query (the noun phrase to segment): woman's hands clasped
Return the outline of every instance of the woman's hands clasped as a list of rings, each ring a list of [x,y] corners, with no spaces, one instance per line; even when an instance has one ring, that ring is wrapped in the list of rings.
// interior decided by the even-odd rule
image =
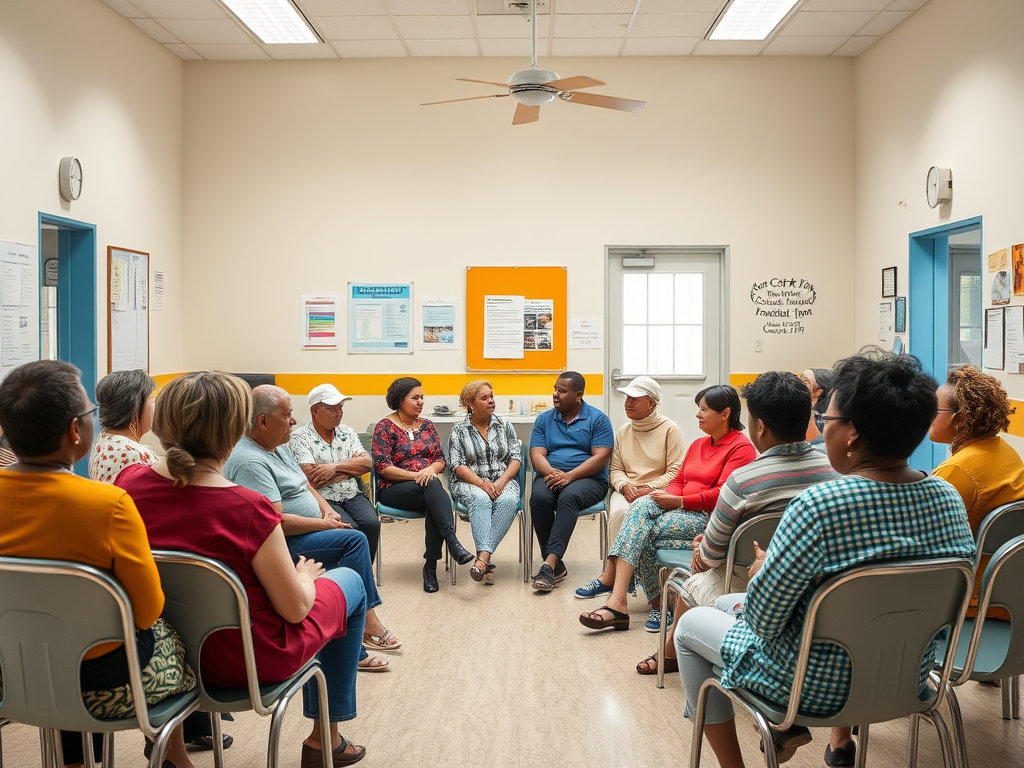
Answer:
[[[315,581],[326,573],[326,570],[321,563],[313,560],[308,560],[303,556],[300,555],[298,561],[295,566],[296,572],[301,580]]]
[[[417,484],[424,487],[436,476],[436,472],[433,470],[432,466],[428,466],[415,473],[414,479]]]

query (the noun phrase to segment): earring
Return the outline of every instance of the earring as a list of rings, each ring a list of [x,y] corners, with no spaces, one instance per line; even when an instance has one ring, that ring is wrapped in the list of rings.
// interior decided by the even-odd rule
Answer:
[[[955,430],[958,431],[960,430],[960,425],[955,425]]]
[[[80,444],[81,441],[80,438],[76,438],[74,442],[75,446],[76,445]]]
[[[853,452],[852,451],[848,451],[846,455],[848,456],[846,457],[851,457],[853,456]]]

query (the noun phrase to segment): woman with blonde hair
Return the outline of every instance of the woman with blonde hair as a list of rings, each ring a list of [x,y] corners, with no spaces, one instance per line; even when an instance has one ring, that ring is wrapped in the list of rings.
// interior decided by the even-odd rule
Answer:
[[[367,751],[340,736],[336,723],[356,717],[355,683],[367,600],[362,578],[348,567],[325,571],[320,563],[300,557],[296,565],[291,558],[281,525],[281,515],[264,496],[229,481],[223,475],[224,464],[250,420],[253,408],[249,385],[226,373],[205,371],[188,374],[169,383],[158,396],[153,429],[167,453],[163,460],[153,465],[134,465],[123,470],[114,483],[129,492],[141,513],[153,548],[190,551],[222,561],[238,575],[246,590],[250,607],[256,666],[260,684],[276,683],[290,678],[316,654],[327,680],[331,733],[320,733],[315,683],[303,690],[304,715],[312,720],[312,731],[302,745],[301,766],[320,765],[321,739],[330,738],[336,766],[359,762]],[[213,633],[201,650],[201,673],[206,684],[239,687],[246,686],[245,662],[236,634],[229,630]]]
[[[521,466],[522,456],[521,446],[512,425],[506,420],[495,415],[495,398],[490,382],[475,379],[464,386],[459,401],[468,410],[466,419],[454,427],[449,440],[449,455],[450,487],[453,498],[467,507],[476,548],[476,560],[470,571],[471,577],[486,584],[494,584],[494,567],[490,557],[511,526],[520,507],[520,490],[516,477]]]

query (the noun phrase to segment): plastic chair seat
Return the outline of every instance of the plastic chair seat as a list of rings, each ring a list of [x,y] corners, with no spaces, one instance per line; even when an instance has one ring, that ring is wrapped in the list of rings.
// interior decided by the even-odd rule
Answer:
[[[379,517],[390,517],[395,519],[408,520],[413,520],[422,519],[426,516],[424,510],[413,511],[396,508],[378,502],[377,507]]]
[[[213,710],[220,712],[244,712],[252,709],[248,688],[243,688],[209,685],[205,685],[200,707],[202,711]],[[262,705],[270,710],[294,682],[294,676],[288,680],[271,684],[260,684],[258,688]],[[310,662],[295,674],[300,676],[307,671],[313,662]]]
[[[690,569],[692,562],[693,551],[690,549],[658,549],[656,552],[656,561],[663,567],[670,570],[676,568],[681,568]]]
[[[990,673],[1001,667],[1010,649],[1012,630],[1010,621],[988,620],[983,628],[971,677],[974,681],[990,682],[998,680],[1005,676],[995,676]],[[954,675],[961,675],[968,654],[969,644],[962,641],[958,646],[954,664]],[[962,633],[968,638],[975,629],[975,618],[969,617],[964,620]],[[939,656],[945,653],[947,643],[941,642]]]

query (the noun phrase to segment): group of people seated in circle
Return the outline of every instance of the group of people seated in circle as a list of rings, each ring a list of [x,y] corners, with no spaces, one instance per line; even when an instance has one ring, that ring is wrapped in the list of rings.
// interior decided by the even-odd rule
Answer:
[[[665,649],[665,671],[679,672],[690,718],[701,684],[719,668],[724,686],[747,688],[782,706],[787,703],[804,611],[820,578],[878,559],[975,557],[974,533],[989,510],[1024,497],[1024,461],[1002,438],[1014,410],[998,381],[970,366],[955,369],[940,387],[913,357],[872,350],[840,361],[833,369],[763,373],[741,390],[718,384],[696,394],[696,422],[705,436],[686,445],[680,427],[657,411],[662,395],[657,380],[640,376],[624,387],[626,423],[615,433],[606,414],[584,401],[585,378],[572,370],[557,376],[550,408],[534,422],[527,456],[510,422],[495,414],[495,392],[486,380],[467,383],[459,397],[467,417],[453,428],[446,453],[434,423],[422,417],[424,390],[414,377],[396,378],[385,396],[391,412],[374,426],[370,453],[342,419],[346,397],[328,383],[309,392],[310,422],[297,429],[288,392],[275,386],[250,387],[230,374],[206,371],[179,376],[160,390],[143,371],[112,372],[95,388],[101,431],[94,436],[93,406],[73,365],[50,360],[22,365],[0,382],[0,412],[5,468],[0,471],[0,555],[75,560],[112,572],[128,592],[147,669],[177,668],[178,675],[146,675],[149,703],[196,685],[179,636],[160,616],[165,601],[151,549],[184,550],[220,560],[238,574],[248,594],[260,683],[284,681],[316,655],[327,679],[330,733],[321,733],[313,684],[303,691],[304,713],[312,727],[302,746],[302,768],[321,765],[321,743],[329,739],[336,767],[361,761],[367,750],[342,737],[337,724],[356,717],[356,672],[388,670],[388,659],[368,651],[394,651],[403,645],[376,613],[382,602],[371,573],[381,525],[358,480],[372,471],[379,504],[424,514],[423,590],[436,593],[442,547],[482,585],[495,584],[494,553],[522,508],[521,468],[528,458],[534,474],[528,507],[543,559],[530,586],[547,594],[568,577],[563,559],[579,515],[605,500],[611,543],[605,570],[575,591],[577,599],[602,597],[603,605],[578,617],[591,630],[629,630],[628,594],[638,584],[650,601],[646,630],[672,625]],[[81,664],[84,702],[96,717],[122,717],[133,710],[120,645],[96,647]],[[813,647],[801,707],[812,715],[838,712],[849,692],[849,659],[840,647]],[[245,666],[237,636],[219,631],[201,648],[204,682],[244,687]],[[753,566],[723,574],[732,536],[741,524],[761,514],[785,511],[772,539],[752,552]],[[742,766],[730,702],[713,690],[708,701],[706,735],[723,768]],[[691,573],[672,614],[661,616],[657,549],[692,549]],[[192,767],[185,743],[213,747],[209,716],[198,712],[170,738],[166,760],[176,768]],[[909,466],[909,457],[926,436],[950,446],[950,456],[929,475]],[[849,729],[836,728],[824,752],[827,766],[854,765],[856,748]],[[806,728],[773,735],[779,763],[812,739]],[[466,550],[454,532],[455,503],[469,518],[475,551]],[[64,734],[65,764],[82,763],[82,739]],[[635,665],[641,675],[657,673],[657,653]],[[72,466],[88,455],[90,480],[74,475]],[[150,429],[162,447],[162,456],[141,441]]]

